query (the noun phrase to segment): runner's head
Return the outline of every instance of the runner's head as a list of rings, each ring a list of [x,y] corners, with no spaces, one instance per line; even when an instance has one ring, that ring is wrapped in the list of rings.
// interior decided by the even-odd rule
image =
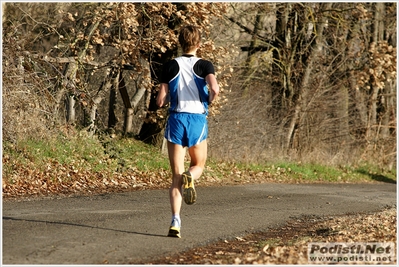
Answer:
[[[190,52],[197,48],[200,44],[201,38],[201,34],[199,30],[196,26],[190,25],[186,26],[184,26],[180,31],[179,38],[179,42],[184,54],[185,53]]]

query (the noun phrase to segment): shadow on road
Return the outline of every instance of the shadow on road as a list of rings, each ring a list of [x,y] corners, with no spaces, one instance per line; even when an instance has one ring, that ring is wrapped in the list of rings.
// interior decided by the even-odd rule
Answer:
[[[362,174],[370,176],[370,178],[376,181],[395,184],[397,183],[397,181],[390,178],[386,176],[379,174],[373,174],[368,172],[364,170],[358,170],[357,172]]]
[[[87,228],[104,230],[118,232],[132,234],[149,236],[160,237],[168,237],[165,235],[153,234],[147,233],[143,233],[131,231],[114,229],[107,228],[94,226],[78,224],[65,222],[47,221],[42,220],[22,219],[10,217],[3,217],[3,220],[19,221],[23,221],[40,223],[53,224],[82,227]]]

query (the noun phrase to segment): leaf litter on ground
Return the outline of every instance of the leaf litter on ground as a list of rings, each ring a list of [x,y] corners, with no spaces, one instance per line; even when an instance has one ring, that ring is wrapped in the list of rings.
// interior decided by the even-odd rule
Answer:
[[[396,241],[396,207],[372,214],[361,214],[330,218],[303,218],[288,222],[286,226],[263,233],[251,233],[246,236],[234,237],[175,255],[156,260],[146,264],[299,264],[307,264],[306,244],[310,242],[333,242]],[[90,195],[137,190],[164,189],[170,187],[170,171],[162,167],[158,167],[156,171],[145,166],[141,168],[132,164],[128,165],[126,159],[121,165],[119,160],[105,157],[99,160],[106,162],[111,168],[95,171],[93,166],[84,166],[88,160],[73,160],[69,163],[60,162],[56,159],[47,159],[43,166],[39,166],[31,157],[26,157],[26,161],[21,161],[11,156],[6,152],[3,156],[2,196],[4,200],[20,200],[25,198],[62,197],[77,195]],[[293,178],[290,171],[257,170],[246,169],[237,167],[234,163],[224,163],[208,165],[198,186],[216,186],[259,183],[316,183],[320,181]],[[357,180],[351,182],[376,183],[372,180]],[[340,180],[346,183],[351,181]],[[6,173],[3,168],[8,168]]]
[[[246,236],[231,238],[231,240],[221,240],[203,247],[196,248],[171,256],[164,257],[150,262],[145,262],[142,264],[206,264],[229,265],[277,265],[281,264],[298,265],[306,265],[311,264],[308,260],[307,250],[309,242],[326,242],[330,243],[339,242],[344,243],[367,242],[392,242],[396,243],[397,231],[396,227],[397,223],[397,214],[396,207],[391,207],[378,212],[367,214],[355,214],[335,217],[321,218],[307,218],[295,219],[289,222],[283,227],[272,229],[266,232],[251,233]],[[390,264],[396,265],[396,256]]]

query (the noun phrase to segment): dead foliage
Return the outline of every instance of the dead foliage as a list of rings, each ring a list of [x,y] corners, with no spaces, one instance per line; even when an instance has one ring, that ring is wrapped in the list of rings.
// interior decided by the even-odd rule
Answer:
[[[144,263],[145,264],[219,264],[223,265],[274,264],[298,264],[302,265],[309,264],[307,257],[307,246],[309,242],[396,242],[396,236],[397,232],[396,228],[397,216],[396,208],[390,208],[380,212],[369,214],[360,214],[326,218],[311,218],[307,217],[290,221],[284,227],[272,229],[266,232],[252,233],[246,236],[233,238],[230,240],[222,240],[206,246],[197,248],[175,255]]]
[[[165,188],[169,186],[170,181],[168,172],[160,170],[156,173],[149,171],[141,171],[137,169],[131,169],[128,174],[124,173],[116,172],[111,173],[99,172],[77,168],[73,165],[61,164],[56,160],[48,161],[45,171],[35,167],[33,163],[23,164],[14,163],[13,167],[15,173],[6,179],[2,178],[3,199],[11,199],[27,197],[42,197],[55,196],[88,195],[126,191],[127,190],[137,190]],[[3,164],[7,164],[7,158],[3,158]]]

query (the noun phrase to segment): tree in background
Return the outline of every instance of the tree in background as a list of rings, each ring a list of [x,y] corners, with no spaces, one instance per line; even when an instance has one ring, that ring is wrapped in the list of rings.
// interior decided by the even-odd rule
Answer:
[[[19,66],[22,70],[33,69],[34,73],[52,77],[51,81],[54,86],[46,85],[46,92],[51,100],[51,110],[46,110],[51,116],[55,125],[65,124],[84,128],[92,134],[98,130],[120,130],[123,126],[125,133],[131,132],[140,133],[140,138],[147,139],[160,131],[161,126],[156,126],[157,131],[148,131],[149,126],[165,120],[165,111],[153,109],[153,102],[156,94],[160,65],[177,54],[177,35],[180,25],[191,24],[200,26],[206,39],[199,54],[214,61],[219,68],[218,73],[223,73],[224,66],[220,63],[228,53],[226,48],[214,46],[212,40],[207,38],[212,29],[211,18],[219,18],[226,8],[226,4],[198,3],[82,3],[56,4],[34,3],[6,3],[3,21],[4,29],[4,52],[11,58],[16,56],[25,62]],[[12,45],[16,42],[21,44],[17,50],[12,50]],[[228,78],[228,74],[218,78],[222,82]],[[137,122],[132,130],[134,114]]]
[[[179,26],[189,23],[202,27],[205,40],[198,54],[215,62],[219,82],[230,101],[221,103],[212,112],[219,115],[211,118],[210,123],[218,124],[210,132],[210,155],[221,158],[252,161],[285,158],[296,160],[312,160],[330,163],[355,162],[360,159],[371,160],[390,165],[396,160],[396,3],[260,3],[242,2],[237,3],[6,3],[3,23],[3,137],[12,140],[32,135],[36,137],[58,130],[61,124],[70,130],[83,129],[91,134],[104,130],[136,135],[142,140],[158,145],[167,114],[166,109],[156,109],[154,103],[158,80],[162,64],[177,55],[177,34]],[[239,54],[233,53],[236,46],[242,48]]]
[[[227,16],[233,28],[242,33],[235,40],[239,40],[242,51],[247,53],[247,58],[243,59],[241,81],[237,80],[238,84],[235,95],[229,99],[238,98],[237,102],[230,103],[235,107],[223,113],[237,123],[224,122],[226,127],[240,128],[240,134],[235,143],[222,145],[227,148],[228,154],[243,153],[251,160],[281,157],[305,158],[330,162],[347,162],[352,159],[364,157],[378,161],[383,158],[386,163],[395,161],[396,151],[395,139],[396,131],[396,95],[392,89],[396,87],[396,3],[236,3]],[[216,144],[221,143],[225,137],[220,130]],[[242,111],[242,116],[236,113],[238,102]]]

